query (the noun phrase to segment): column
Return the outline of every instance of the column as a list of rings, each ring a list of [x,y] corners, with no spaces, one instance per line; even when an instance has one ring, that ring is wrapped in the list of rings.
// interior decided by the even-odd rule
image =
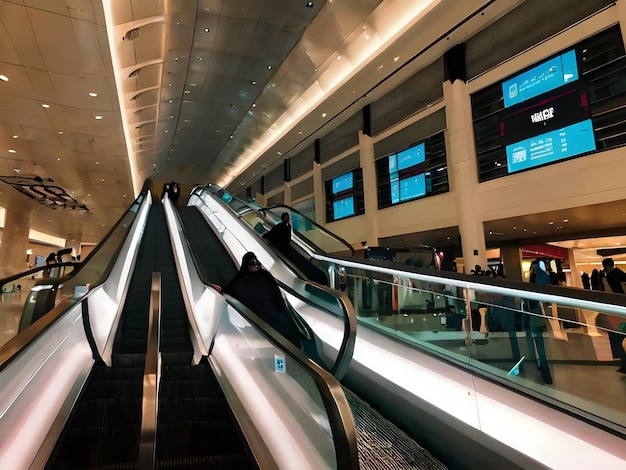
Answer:
[[[522,256],[520,247],[516,246],[505,246],[500,248],[500,257],[504,267],[506,278],[515,280],[522,281]]]
[[[25,207],[25,202],[10,201],[5,210],[4,226],[2,234],[2,242],[0,245],[0,277],[5,277],[22,272],[28,269],[28,264],[26,260],[26,254],[29,244],[29,236],[31,221],[32,209]]]
[[[373,146],[371,137],[359,131],[360,164],[363,175],[366,233],[366,240],[369,246],[379,246],[378,217],[379,219],[378,207],[377,185]]]
[[[446,105],[447,137],[447,149],[450,183],[455,195],[457,214],[465,270],[467,274],[476,265],[480,265],[484,270],[487,266],[486,248],[481,209],[479,205],[477,161],[472,133],[471,102],[464,82],[458,79],[451,83],[447,80],[443,85],[444,97]]]
[[[76,258],[81,255],[81,245],[80,241],[74,238],[70,238],[72,239],[66,239],[65,246],[65,248],[72,248],[72,255],[75,259]]]
[[[324,183],[322,179],[321,165],[319,163],[313,162],[313,182],[314,186],[315,208],[315,221],[321,225],[326,225],[326,204],[324,187]]]

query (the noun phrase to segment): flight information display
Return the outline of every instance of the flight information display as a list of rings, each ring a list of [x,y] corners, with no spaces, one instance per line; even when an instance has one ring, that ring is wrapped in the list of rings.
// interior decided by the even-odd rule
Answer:
[[[397,157],[397,170],[402,170],[410,167],[416,165],[425,161],[425,143],[421,141],[421,143],[398,152]],[[392,171],[391,166],[391,157],[390,160],[390,171]]]
[[[333,215],[335,220],[355,215],[355,210],[354,199],[353,195],[348,197],[333,201]]]
[[[343,191],[353,189],[353,172],[349,172],[338,176],[332,179],[332,190],[333,194],[337,194]]]
[[[583,153],[595,150],[596,146],[592,123],[590,119],[570,125],[561,129],[552,131],[506,146],[506,153],[509,173],[511,173],[567,158]]]
[[[504,100],[504,107],[506,108],[525,101],[557,88],[563,85],[576,81],[579,77],[575,50],[571,50],[530,69],[502,83],[502,89]]]
[[[426,180],[424,172],[416,175],[397,180],[391,182],[391,198],[393,204],[417,198],[426,195]]]

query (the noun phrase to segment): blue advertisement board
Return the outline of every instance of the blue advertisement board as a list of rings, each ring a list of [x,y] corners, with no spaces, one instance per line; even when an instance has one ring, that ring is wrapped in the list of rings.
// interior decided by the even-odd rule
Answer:
[[[571,50],[545,62],[502,83],[502,89],[504,100],[504,107],[506,108],[525,101],[557,88],[565,84],[578,80],[579,77],[575,50]]]
[[[397,157],[397,169],[402,170],[410,167],[416,165],[425,161],[425,143],[423,142],[404,150],[398,152]]]
[[[332,179],[332,190],[333,194],[337,194],[343,191],[348,190],[353,188],[353,173],[349,172],[338,176]]]
[[[333,201],[333,216],[334,220],[336,220],[354,215],[355,215],[354,196],[350,196],[348,197]]]
[[[419,174],[391,182],[391,199],[393,204],[418,198],[424,196],[426,193],[426,181],[424,172]]]

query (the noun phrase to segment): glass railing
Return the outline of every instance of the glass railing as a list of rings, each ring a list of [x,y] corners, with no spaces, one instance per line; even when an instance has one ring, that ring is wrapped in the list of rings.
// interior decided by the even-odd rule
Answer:
[[[616,372],[624,355],[623,344],[626,337],[626,296],[482,277],[415,269],[415,272],[396,270],[390,262],[388,268],[355,263],[345,266],[346,290],[361,324],[480,373],[518,390],[536,393],[568,408],[578,410],[606,425],[626,428],[626,394],[619,390],[620,376]]]

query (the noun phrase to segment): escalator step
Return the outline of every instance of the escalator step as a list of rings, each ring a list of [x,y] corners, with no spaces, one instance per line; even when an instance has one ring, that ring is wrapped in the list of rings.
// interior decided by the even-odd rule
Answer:
[[[251,468],[250,464],[242,454],[220,454],[222,455],[201,456],[178,458],[170,458],[158,461],[156,468],[160,470],[168,470],[172,469],[183,470],[211,470],[234,469],[240,470]]]

